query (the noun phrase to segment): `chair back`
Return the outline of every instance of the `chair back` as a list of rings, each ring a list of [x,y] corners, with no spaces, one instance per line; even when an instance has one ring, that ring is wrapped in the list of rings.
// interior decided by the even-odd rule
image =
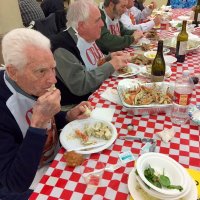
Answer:
[[[49,16],[44,19],[36,20],[31,22],[28,28],[32,28],[40,32],[45,35],[45,36],[49,38],[49,37],[57,34],[58,32],[58,30],[56,24],[56,20],[55,13],[51,13]]]
[[[56,11],[55,12],[55,18],[56,24],[58,31],[59,32],[65,29],[66,29],[66,21],[67,23],[66,16],[66,11],[64,10],[58,10]]]

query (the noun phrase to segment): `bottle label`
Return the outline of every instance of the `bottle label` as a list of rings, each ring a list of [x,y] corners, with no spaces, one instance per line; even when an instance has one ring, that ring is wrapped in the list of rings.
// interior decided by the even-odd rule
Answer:
[[[178,54],[181,55],[185,55],[186,54],[187,42],[188,41],[180,41],[179,49]]]
[[[189,94],[183,94],[177,93],[175,90],[174,95],[174,101],[176,104],[183,105],[189,105],[192,94],[193,93]]]
[[[151,81],[154,82],[162,82],[164,80],[164,76],[159,76],[151,75]]]

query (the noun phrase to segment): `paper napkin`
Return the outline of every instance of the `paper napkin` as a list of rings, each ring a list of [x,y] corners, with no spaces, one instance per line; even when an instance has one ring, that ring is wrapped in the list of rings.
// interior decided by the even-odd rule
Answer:
[[[105,120],[106,121],[111,122],[114,114],[115,110],[114,108],[102,108],[96,107],[93,111],[92,109],[91,117],[97,119]]]
[[[120,105],[122,105],[120,98],[116,89],[108,88],[101,94],[102,99],[103,97],[104,99]]]

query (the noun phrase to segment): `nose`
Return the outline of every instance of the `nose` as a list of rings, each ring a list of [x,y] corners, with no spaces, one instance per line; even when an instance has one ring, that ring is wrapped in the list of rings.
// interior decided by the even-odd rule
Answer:
[[[104,23],[102,19],[100,21],[100,27],[103,27],[104,25]]]
[[[57,82],[56,78],[55,69],[51,69],[53,70],[50,70],[49,74],[48,79],[47,78],[48,83],[55,84]]]

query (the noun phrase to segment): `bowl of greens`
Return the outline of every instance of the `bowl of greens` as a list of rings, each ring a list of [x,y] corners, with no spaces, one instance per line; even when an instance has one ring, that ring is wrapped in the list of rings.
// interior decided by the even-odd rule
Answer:
[[[145,184],[150,188],[160,193],[160,194],[167,195],[170,197],[174,197],[179,196],[186,192],[187,188],[191,186],[191,181],[189,181],[189,177],[187,171],[177,162],[173,159],[166,155],[159,153],[145,153],[139,157],[137,161],[136,168],[138,175]]]

